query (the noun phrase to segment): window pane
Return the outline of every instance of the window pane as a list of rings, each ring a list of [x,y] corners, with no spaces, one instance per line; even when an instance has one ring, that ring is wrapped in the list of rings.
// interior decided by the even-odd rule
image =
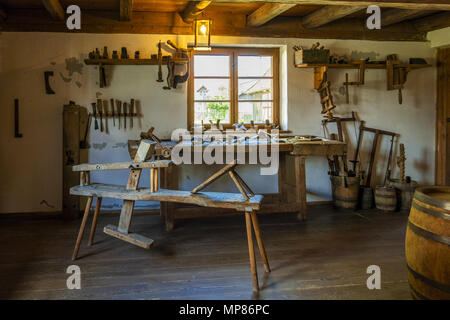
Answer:
[[[194,79],[195,100],[230,100],[230,88],[229,90],[230,80],[228,79]]]
[[[252,119],[254,122],[265,122],[266,119],[272,122],[272,102],[240,102],[238,112],[239,122],[249,123]]]
[[[239,79],[239,100],[272,100],[272,79]]]
[[[194,55],[194,76],[230,76],[230,56],[202,55]]]
[[[272,76],[272,56],[238,56],[238,76],[240,77],[253,76],[257,77]]]
[[[208,124],[210,119],[214,121],[221,119],[221,123],[230,123],[230,106],[229,102],[194,102],[194,123],[199,124],[203,119],[204,124]]]

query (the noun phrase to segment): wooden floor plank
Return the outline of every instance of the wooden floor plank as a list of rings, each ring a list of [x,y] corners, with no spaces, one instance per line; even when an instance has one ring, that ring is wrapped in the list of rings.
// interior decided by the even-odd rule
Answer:
[[[410,299],[404,256],[404,238],[407,213],[382,213],[376,210],[361,212],[336,211],[327,205],[309,208],[309,220],[303,222],[297,221],[295,214],[270,214],[258,216],[272,272],[268,274],[261,272],[259,279],[261,289],[258,294],[253,294],[244,224],[241,215],[217,218],[208,218],[181,220],[172,232],[166,232],[158,214],[135,214],[131,231],[149,235],[155,242],[149,251],[112,238],[102,233],[103,226],[117,222],[118,214],[99,214],[95,245],[88,247],[86,238],[82,243],[79,258],[75,263],[70,260],[71,253],[80,221],[63,221],[50,216],[28,215],[0,216],[0,298],[5,299]],[[382,274],[382,290],[368,290],[366,286],[366,267],[372,264],[380,265]],[[82,273],[82,290],[68,290],[66,286],[66,268],[72,264],[78,265]],[[259,271],[264,269],[259,256],[257,262]]]

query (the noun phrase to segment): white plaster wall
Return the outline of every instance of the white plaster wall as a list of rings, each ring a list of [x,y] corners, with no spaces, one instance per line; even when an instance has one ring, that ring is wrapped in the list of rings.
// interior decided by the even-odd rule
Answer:
[[[137,49],[144,57],[157,52],[157,41],[170,39],[184,47],[193,40],[191,36],[75,34],[47,33],[1,33],[0,38],[0,102],[2,113],[0,129],[1,152],[0,159],[1,180],[0,189],[0,212],[60,211],[62,206],[62,107],[71,100],[89,108],[99,93],[103,99],[138,100],[143,118],[135,123],[134,129],[118,130],[109,120],[109,135],[90,128],[90,162],[124,161],[129,159],[126,143],[128,139],[136,139],[141,132],[154,125],[158,136],[168,138],[173,129],[187,127],[186,87],[182,86],[176,90],[166,91],[156,82],[157,66],[115,66],[106,68],[109,86],[103,89],[98,88],[98,70],[93,66],[83,65],[82,72],[70,75],[64,59],[76,57],[81,62],[89,51],[106,45],[110,51],[126,46],[131,57]],[[337,108],[337,115],[348,116],[353,109],[368,126],[401,133],[400,142],[405,143],[407,155],[407,174],[422,183],[430,184],[434,182],[435,84],[435,67],[410,72],[403,94],[403,105],[397,104],[397,91],[386,91],[385,70],[367,70],[366,84],[360,88],[350,87],[350,104],[346,104],[340,87],[348,71],[351,80],[357,76],[357,70],[330,70],[329,75]],[[217,37],[212,36],[213,44],[280,47],[282,60],[281,65],[284,75],[282,98],[286,107],[282,112],[282,123],[296,134],[322,134],[319,98],[313,87],[313,69],[294,69],[292,45],[311,46],[316,40],[292,39]],[[433,64],[435,53],[428,43],[320,40],[333,53],[352,55],[356,58],[368,56],[382,60],[388,54],[397,53],[404,62],[410,57],[422,57]],[[331,191],[326,159],[311,156],[307,161],[307,185],[309,201],[329,200]],[[273,176],[260,177],[258,167],[240,167],[239,172],[257,192],[277,192],[277,178]],[[219,166],[182,166],[181,188],[191,188],[210,175]],[[127,171],[95,174],[92,180],[118,184],[127,182]],[[13,138],[13,98],[20,98],[22,140]],[[45,95],[43,71],[55,71],[51,84],[57,95]],[[215,190],[231,191],[235,189],[224,177],[222,183],[211,187]],[[356,128],[349,126],[349,155],[353,154]],[[377,183],[381,182],[386,165],[381,158],[377,172]],[[363,146],[363,159],[367,160],[372,138],[367,138]],[[104,200],[103,209],[118,208],[121,202]],[[383,138],[380,154],[387,155],[389,146],[387,140]],[[149,185],[149,175],[146,171],[140,185]],[[140,207],[150,207],[150,203],[139,203]],[[43,199],[51,206],[40,204]],[[65,82],[60,74],[71,81]]]

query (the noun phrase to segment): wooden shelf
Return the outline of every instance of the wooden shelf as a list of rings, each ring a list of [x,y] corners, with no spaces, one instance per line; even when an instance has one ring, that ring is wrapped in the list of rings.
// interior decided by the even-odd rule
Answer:
[[[356,64],[350,64],[352,63],[348,64],[299,64],[294,66],[297,68],[317,68],[322,67],[342,69],[346,69],[351,68],[358,69],[360,65]],[[366,63],[365,66],[366,69],[384,69],[386,68],[386,64],[376,63]],[[405,64],[405,66],[409,66],[412,69],[417,69],[430,67],[433,65],[429,64]]]
[[[86,65],[158,65],[158,59],[85,59],[84,61]],[[171,58],[170,60],[176,63],[184,64],[188,62],[188,58]],[[167,64],[167,56],[163,56],[163,64]]]

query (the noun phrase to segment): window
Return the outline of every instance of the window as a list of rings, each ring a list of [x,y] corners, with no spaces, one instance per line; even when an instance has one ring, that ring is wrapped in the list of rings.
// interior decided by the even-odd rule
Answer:
[[[230,127],[235,123],[242,123],[249,124],[253,120],[255,124],[264,123],[267,119],[272,123],[279,123],[279,106],[278,95],[279,85],[278,76],[279,62],[278,49],[258,48],[214,48],[210,52],[195,52],[191,60],[191,67],[188,88],[188,128],[203,122],[207,127],[211,119],[214,123],[219,119],[225,128]]]

